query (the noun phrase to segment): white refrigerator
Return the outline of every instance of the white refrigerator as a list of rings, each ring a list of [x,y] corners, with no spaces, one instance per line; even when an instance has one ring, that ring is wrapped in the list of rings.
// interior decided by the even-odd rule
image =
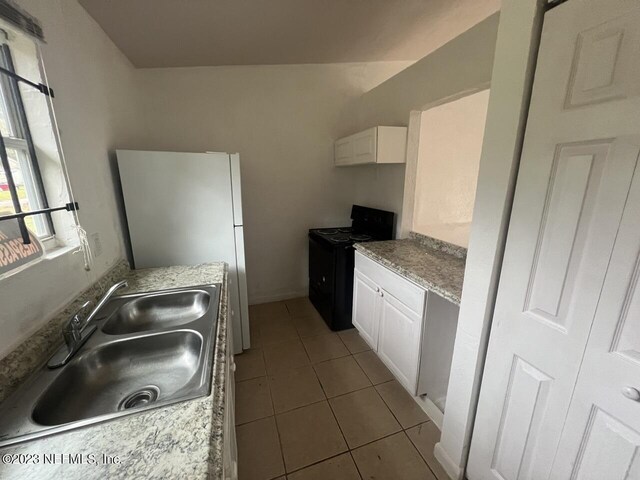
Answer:
[[[229,313],[233,334],[234,353],[240,353],[250,342],[242,212],[239,154],[222,153],[192,153],[116,150],[133,259],[134,268],[161,267],[175,265],[192,265],[220,261],[228,263]]]

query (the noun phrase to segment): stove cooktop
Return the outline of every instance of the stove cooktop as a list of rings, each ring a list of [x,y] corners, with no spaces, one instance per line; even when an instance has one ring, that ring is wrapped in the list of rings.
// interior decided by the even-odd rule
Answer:
[[[352,227],[337,227],[335,228],[328,228],[314,229],[310,230],[310,233],[319,235],[319,236],[333,244],[338,244],[342,245],[373,240],[372,236],[362,233],[355,232]]]

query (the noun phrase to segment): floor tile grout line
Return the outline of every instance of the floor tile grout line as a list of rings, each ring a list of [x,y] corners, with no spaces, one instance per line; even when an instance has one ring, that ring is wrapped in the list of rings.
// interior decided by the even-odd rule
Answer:
[[[317,372],[313,371],[316,377],[325,397],[324,399],[312,402],[308,404],[300,406],[281,412],[274,413],[275,415],[279,415],[301,409],[314,404],[339,398],[350,394],[370,388],[374,388],[374,385],[370,385],[343,393],[328,398],[326,392],[321,382],[317,376]],[[297,368],[301,368],[307,365],[296,367]],[[268,377],[271,375],[267,375],[267,379]],[[255,378],[261,378],[260,376]],[[419,422],[422,423],[427,423],[425,422]]]
[[[380,393],[377,389],[375,385],[371,385],[374,391],[378,396],[382,402],[394,419],[400,428],[400,430],[398,431],[404,431],[404,427],[403,426],[399,420],[395,415],[392,410],[389,406],[384,400],[384,399]]]
[[[357,469],[360,475],[360,471],[354,457],[353,456],[352,452],[360,449],[377,442],[399,434],[404,433],[411,444],[416,451],[417,449],[413,444],[407,434],[402,430],[401,430],[376,439],[361,445],[352,449],[347,446],[347,450],[343,452],[331,456],[315,462],[296,469],[290,472],[286,471],[286,475],[289,475],[311,467],[340,456],[349,453],[351,456]],[[427,463],[419,452],[418,453],[419,457],[428,468]],[[430,472],[432,470],[429,468]]]
[[[377,387],[381,385],[385,385],[385,384],[394,382],[395,380],[396,379],[385,382],[378,385],[375,385],[374,388],[382,400],[396,420],[401,427],[404,432],[408,428],[412,428],[417,425],[425,422],[419,422],[418,424],[410,426],[406,428],[404,426],[389,404],[385,399],[383,395],[380,392]],[[410,400],[415,401],[413,398]]]
[[[350,450],[348,450],[334,455],[332,455],[321,460],[315,462],[296,469],[286,473],[287,476],[293,474],[297,473],[301,471],[315,466],[319,464],[336,458],[343,455],[350,454]],[[326,479],[329,480],[331,479]]]
[[[284,471],[284,475],[286,475],[286,464],[284,456],[284,450],[282,444],[281,436],[275,411],[275,407],[273,399],[273,395],[271,391],[271,385],[267,376],[267,387],[269,391],[269,395],[271,402],[272,408],[274,412],[273,419],[276,429],[282,462],[282,466]],[[263,352],[263,362],[265,362],[265,371],[266,369],[266,358],[264,358],[264,350]],[[278,478],[277,476],[273,478]]]
[[[364,352],[360,352],[357,354],[353,354],[354,359],[358,365],[362,370],[365,374],[371,383],[375,386],[390,382],[391,381],[395,379],[395,377],[391,371],[382,363],[385,369],[386,368],[390,372],[393,377],[391,380],[386,380],[382,382],[374,383],[374,382],[364,368],[360,363],[356,357],[356,355],[359,355],[363,353],[372,352],[373,352],[375,356],[375,353],[373,350],[369,350]]]
[[[347,449],[346,452],[342,452],[338,455],[349,452],[350,454],[350,448],[346,438],[338,421],[336,417],[326,392],[323,385],[314,368],[313,367],[314,372],[322,390],[325,397],[330,411],[339,430],[342,437],[344,443]],[[326,461],[327,459],[321,460]],[[289,475],[289,472],[286,473]],[[332,458],[334,457],[329,457]],[[303,467],[306,468],[308,467]]]
[[[241,382],[235,382],[236,389],[234,409],[236,413],[236,423],[237,421],[237,404],[238,398],[237,389],[237,385],[241,383],[245,383],[250,381],[259,379],[264,378],[269,392],[270,403],[273,414],[264,416],[262,417],[245,422],[235,424],[235,427],[245,425],[254,421],[262,420],[270,417],[275,415],[275,409],[270,389],[270,386],[268,382],[268,378],[265,374],[265,376],[261,376],[250,379],[239,381]]]
[[[271,383],[268,375],[266,375],[268,388],[274,414],[270,416],[252,420],[255,422],[273,416],[276,427],[282,460],[285,471],[285,476],[313,466],[344,454],[348,452],[355,466],[359,476],[362,478],[362,475],[352,452],[356,450],[399,433],[403,433],[409,441],[412,446],[429,471],[437,478],[436,474],[431,467],[406,431],[419,425],[430,422],[430,419],[412,426],[404,428],[395,415],[376,387],[377,385],[372,385],[349,392],[328,398],[321,382],[313,365],[310,365],[326,399],[280,413],[275,413],[275,407],[273,401],[273,395],[271,389]],[[347,452],[342,452],[336,455],[320,460],[317,462],[307,465],[296,470],[288,471],[286,465],[284,458],[284,450],[282,446],[281,436],[277,420],[277,416],[286,413],[319,403],[324,401],[327,402],[340,431],[343,439],[347,448]],[[334,398],[338,398],[359,391],[366,389],[367,388],[374,388],[375,393],[376,392],[397,422],[400,427],[400,430],[363,444],[351,449],[348,443],[333,409],[330,400]],[[390,381],[379,384],[380,385],[394,381],[390,379]],[[263,353],[263,361],[265,361],[264,352]],[[244,425],[252,422],[248,422],[243,424]],[[279,478],[279,476],[275,476],[274,478]]]
[[[351,450],[349,450],[349,454],[355,467],[358,474],[361,480],[364,478],[356,461],[353,455],[353,451]]]
[[[320,381],[315,370],[311,365],[305,365],[298,367],[294,368],[303,368],[309,366],[313,372],[314,376],[320,387],[324,396],[325,397],[321,400],[316,401],[281,412],[275,412],[275,404],[274,407],[274,416],[283,414],[303,408],[317,403],[321,403],[323,401],[328,401],[328,399]],[[268,375],[267,377],[267,382],[269,382],[270,393],[272,398],[273,403],[273,395],[271,392],[271,385],[270,380]],[[275,376],[274,374],[270,376]]]
[[[377,386],[392,382],[394,379],[382,382],[376,384],[365,371],[355,357],[356,354],[363,353],[370,350],[352,353],[338,334],[337,336],[350,354],[318,362],[312,362],[307,348],[296,327],[296,333],[309,359],[312,370],[323,392],[325,399],[315,402],[280,413],[276,413],[271,390],[271,382],[269,377],[274,375],[266,372],[266,359],[263,348],[262,351],[263,361],[265,365],[266,379],[273,412],[274,422],[276,427],[282,460],[285,471],[285,476],[291,474],[348,453],[352,459],[360,478],[363,478],[353,455],[353,451],[397,434],[403,433],[410,443],[414,450],[430,472],[437,478],[435,473],[406,431],[419,425],[430,422],[431,419],[405,428],[401,423],[387,402],[378,390]],[[323,402],[327,402],[330,410],[345,443],[347,451],[326,458],[292,471],[287,471],[279,428],[276,416],[283,414]],[[344,396],[372,387],[398,424],[400,430],[366,443],[352,449],[348,443],[333,409],[330,400]],[[371,385],[348,392],[329,398],[319,377],[315,368],[317,364],[324,363],[341,358],[345,358],[349,356],[353,357],[355,361],[368,379]],[[291,318],[291,313],[285,302],[285,306]],[[253,421],[264,420],[268,416]],[[243,379],[240,383],[251,379]],[[248,422],[242,425],[245,425],[252,422]],[[312,338],[311,336],[304,338]],[[252,378],[260,378],[261,376]],[[273,479],[281,477],[277,476]]]
[[[358,476],[359,475],[361,479],[362,477],[356,463],[351,454],[352,449],[350,447],[342,430],[342,429],[329,400],[329,398],[326,398],[323,401],[327,402],[329,408],[341,434],[345,444],[347,450],[343,452],[337,454],[323,459],[295,470],[290,471],[285,471],[287,476],[300,471],[311,467],[321,463],[337,457],[348,453],[351,457],[358,472]],[[324,388],[318,377],[318,380],[325,396],[326,397],[326,393],[324,390]],[[349,392],[343,395],[346,395],[354,392]],[[337,396],[331,398],[339,398]],[[295,410],[305,407],[300,407]],[[314,402],[317,403],[322,403],[320,402]],[[343,396],[342,394],[338,396]],[[286,470],[286,465],[284,469]],[[317,372],[316,375],[317,377]],[[370,387],[365,387],[368,388]],[[312,405],[314,404],[309,404]],[[289,410],[292,411],[294,410]],[[277,425],[277,420],[276,423]],[[394,432],[397,433],[399,432]],[[356,447],[359,448],[361,447]]]
[[[413,440],[406,431],[409,429],[403,431],[407,435],[407,437],[413,446],[413,448],[415,448],[422,459],[422,460],[427,466],[427,467],[431,472],[436,479],[436,480],[440,480],[438,476],[429,463]],[[432,421],[430,419],[429,422],[423,422],[410,428],[414,428],[423,423],[428,423]]]
[[[371,384],[364,387],[358,388],[357,389],[335,395],[331,397],[328,397],[325,390],[325,396],[327,396],[327,400],[328,400],[344,396],[357,391],[363,390],[367,388],[375,387],[375,385]],[[322,382],[319,377],[318,378],[318,379],[324,392],[324,387],[322,384]],[[314,367],[314,371],[316,374],[317,377],[318,375]],[[340,359],[346,358],[344,357],[340,357]],[[324,362],[319,362],[322,363],[326,363]],[[367,380],[369,380],[368,378],[367,376]],[[366,373],[365,376],[366,378]]]
[[[409,444],[413,447],[414,451],[418,454],[418,456],[423,462],[427,468],[433,475],[437,480],[437,477],[435,473],[431,468],[426,460],[422,455],[408,434],[403,429],[403,432],[408,440],[409,440]]]

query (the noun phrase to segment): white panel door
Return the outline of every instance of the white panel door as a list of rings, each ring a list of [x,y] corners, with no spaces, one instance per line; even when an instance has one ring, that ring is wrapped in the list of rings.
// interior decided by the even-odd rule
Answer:
[[[412,395],[416,394],[421,337],[422,317],[409,308],[384,289],[380,293],[380,326],[378,342],[378,354],[383,361],[394,374],[398,380]]]
[[[575,391],[563,433],[552,474],[553,479],[606,479],[611,480],[640,479],[640,384],[640,172],[636,172],[631,191],[613,252]]]
[[[353,308],[352,322],[360,334],[373,350],[377,350],[378,344],[379,313],[380,287],[373,282],[373,281],[356,269],[354,273]]]
[[[640,24],[637,2],[625,0],[604,1],[570,0],[546,13],[506,249],[474,429],[467,473],[468,479],[543,480],[550,476],[589,335],[603,300],[608,293],[605,278],[621,223],[639,153],[640,113],[638,60]],[[625,449],[628,459],[637,444],[634,426],[608,408],[589,412],[589,426],[594,444],[585,439],[580,450],[590,468],[582,469],[576,478],[620,478],[611,470],[599,477],[593,463],[602,459],[584,454],[604,447],[617,434],[616,455],[610,457],[610,468],[617,467]],[[557,471],[576,459],[576,455],[558,462]],[[609,275],[623,275],[625,270],[609,271]],[[566,452],[576,446],[567,438]],[[638,478],[638,469],[629,478]],[[559,473],[558,478],[573,478]]]

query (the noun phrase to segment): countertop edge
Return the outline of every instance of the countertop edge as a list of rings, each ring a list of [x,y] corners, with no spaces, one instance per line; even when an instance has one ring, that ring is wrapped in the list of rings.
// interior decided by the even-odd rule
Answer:
[[[45,473],[72,479],[105,478],[156,478],[160,475],[180,475],[190,478],[223,478],[224,421],[226,393],[228,341],[228,266],[222,262],[192,267],[172,267],[125,271],[116,267],[108,273],[120,276],[124,273],[132,280],[124,293],[144,292],[176,287],[175,283],[191,286],[219,283],[221,287],[217,326],[214,335],[211,391],[209,395],[120,418],[0,448],[3,452],[30,453],[72,449],[111,449],[111,453],[120,453],[127,461],[119,467],[112,465],[99,468],[82,465],[51,465]],[[13,465],[2,474],[9,478],[22,479],[31,477],[45,471],[29,469],[38,465]],[[53,321],[35,335],[49,335]],[[120,449],[113,442],[114,437],[126,439]],[[95,283],[85,291],[95,294]],[[112,280],[111,275],[106,275],[100,280]],[[43,343],[42,339],[36,339],[36,345]],[[193,419],[193,425],[188,425],[188,419]],[[154,444],[152,451],[146,450]],[[204,273],[199,272],[198,268],[204,269]]]
[[[368,248],[366,243],[356,243],[354,246],[357,251],[387,268],[399,275],[414,283],[420,287],[433,292],[447,300],[459,306],[461,302],[460,296],[442,287],[419,276],[381,255]]]

